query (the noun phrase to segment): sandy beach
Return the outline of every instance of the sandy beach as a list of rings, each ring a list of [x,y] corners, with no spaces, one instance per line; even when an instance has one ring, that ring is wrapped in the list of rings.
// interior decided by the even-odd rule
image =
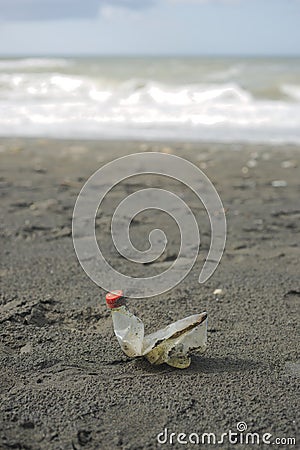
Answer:
[[[1,286],[0,319],[1,396],[0,449],[54,450],[107,449],[149,449],[170,446],[170,435],[175,448],[195,448],[192,444],[179,444],[179,433],[214,433],[219,440],[222,433],[236,432],[238,422],[245,422],[247,431],[260,434],[271,433],[270,443],[280,438],[299,438],[299,405],[297,398],[300,370],[299,347],[299,222],[300,216],[299,193],[299,147],[292,145],[210,144],[168,142],[90,141],[2,138],[0,144],[1,227],[0,232],[0,278]],[[143,319],[147,330],[151,331],[190,314],[207,310],[209,319],[207,351],[203,357],[194,356],[190,368],[180,371],[165,365],[154,367],[142,359],[128,359],[121,351],[113,333],[111,318],[105,304],[105,293],[87,277],[77,260],[72,241],[72,212],[80,189],[93,172],[107,162],[130,153],[156,151],[182,156],[200,167],[216,186],[225,208],[228,228],[226,248],[220,265],[212,277],[203,285],[198,284],[198,274],[210,242],[209,223],[191,191],[182,191],[185,199],[200,220],[203,237],[200,255],[193,270],[178,287],[157,297],[129,302],[130,309]],[[97,235],[108,257],[124,273],[130,271],[130,263],[114,253],[109,234],[109,221],[114,204],[148,181],[133,180],[131,184],[121,184],[114,192],[105,212],[99,219]],[[163,214],[158,222],[169,231],[167,252],[158,263],[164,267],[171,262],[178,245],[178,236]],[[142,246],[150,230],[157,226],[157,215],[149,216],[133,225],[133,240]],[[162,187],[179,192],[182,188],[165,179]],[[256,448],[241,442],[233,448]],[[158,444],[157,435],[161,433],[161,442],[167,435],[167,443]],[[221,448],[232,448],[232,444],[225,440]],[[144,265],[143,274],[156,268]],[[286,443],[279,448],[297,448]],[[260,443],[260,449],[268,445]]]

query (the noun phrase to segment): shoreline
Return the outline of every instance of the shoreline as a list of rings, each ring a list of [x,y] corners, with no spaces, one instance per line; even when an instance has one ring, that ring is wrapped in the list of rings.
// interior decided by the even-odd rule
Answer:
[[[167,138],[140,138],[142,137],[129,138],[125,136],[117,138],[113,137],[65,137],[41,136],[0,136],[0,141],[8,144],[11,142],[24,142],[28,141],[34,143],[38,142],[42,144],[52,142],[56,143],[63,142],[67,144],[72,142],[77,143],[82,143],[93,144],[97,143],[101,144],[105,143],[110,144],[116,144],[129,143],[152,146],[157,145],[162,146],[168,144],[177,146],[181,145],[191,147],[200,148],[204,146],[224,147],[228,150],[238,151],[242,149],[253,147],[263,148],[268,147],[281,148],[286,147],[300,150],[300,141],[263,141],[237,140],[231,141],[229,138],[228,141],[221,140],[208,140],[190,139],[174,137],[173,139]]]

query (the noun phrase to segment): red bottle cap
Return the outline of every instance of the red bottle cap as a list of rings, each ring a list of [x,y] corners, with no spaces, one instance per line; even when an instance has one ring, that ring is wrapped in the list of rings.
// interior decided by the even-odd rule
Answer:
[[[111,292],[106,295],[106,302],[107,306],[111,309],[121,306],[124,303],[119,299],[123,299],[123,291],[121,290],[118,290]]]

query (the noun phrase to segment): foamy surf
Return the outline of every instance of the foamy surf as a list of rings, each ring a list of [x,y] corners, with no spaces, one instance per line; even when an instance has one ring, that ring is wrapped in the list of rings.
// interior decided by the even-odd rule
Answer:
[[[30,59],[0,60],[0,136],[38,136],[119,139],[169,139],[209,141],[293,142],[300,143],[300,62],[294,59],[292,65],[285,61],[246,61],[187,59],[112,59]],[[260,63],[260,71],[256,73]]]

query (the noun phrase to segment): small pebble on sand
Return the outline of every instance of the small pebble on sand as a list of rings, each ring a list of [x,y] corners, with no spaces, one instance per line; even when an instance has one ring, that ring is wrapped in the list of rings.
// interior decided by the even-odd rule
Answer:
[[[257,161],[254,159],[252,159],[247,162],[247,166],[250,168],[253,168],[257,166]]]
[[[285,187],[287,186],[287,182],[284,180],[275,180],[273,181],[272,182],[272,186],[277,188],[278,187]]]
[[[28,342],[27,344],[20,348],[20,354],[27,354],[32,352],[32,345]]]
[[[214,290],[213,294],[216,295],[222,295],[223,294],[223,290],[220,288],[218,288]]]
[[[297,165],[296,161],[286,160],[287,161],[282,161],[281,166],[281,167],[286,169],[289,168],[293,168],[297,167]]]

